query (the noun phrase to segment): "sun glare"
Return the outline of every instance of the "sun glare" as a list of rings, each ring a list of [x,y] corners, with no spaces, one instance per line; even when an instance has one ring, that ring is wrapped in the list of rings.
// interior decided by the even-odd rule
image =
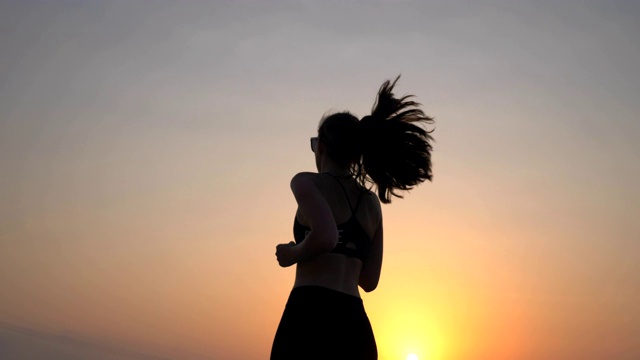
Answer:
[[[418,356],[417,355],[412,353],[412,354],[407,355],[407,356],[406,360],[418,360]]]

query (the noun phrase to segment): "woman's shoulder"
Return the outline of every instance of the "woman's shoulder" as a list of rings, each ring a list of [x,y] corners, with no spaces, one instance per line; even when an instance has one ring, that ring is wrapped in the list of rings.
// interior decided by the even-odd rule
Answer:
[[[376,224],[381,220],[382,216],[382,212],[381,203],[378,196],[376,192],[369,188],[363,187],[361,195],[361,206],[368,210],[365,210],[372,218]]]
[[[291,182],[292,183],[297,182],[301,182],[318,181],[316,180],[320,174],[312,172],[299,172],[292,177]]]
[[[368,187],[365,186],[359,183],[356,185],[358,189],[362,194],[363,199],[365,199],[372,202],[378,203],[378,207],[380,202],[377,193],[372,190],[372,188]]]
[[[318,178],[320,174],[311,172],[299,172],[293,176],[290,182],[291,189],[295,191],[297,189],[307,189],[312,188],[317,186]]]
[[[378,196],[375,192],[370,189],[365,189],[363,195],[363,200],[365,201],[371,206],[378,212],[382,211],[381,210],[381,203]]]

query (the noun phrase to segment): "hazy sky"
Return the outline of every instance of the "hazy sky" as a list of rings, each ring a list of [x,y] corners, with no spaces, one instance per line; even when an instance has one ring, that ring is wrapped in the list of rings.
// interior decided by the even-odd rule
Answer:
[[[295,172],[315,170],[308,142],[325,112],[349,110],[361,117],[368,114],[381,82],[402,74],[395,93],[416,95],[426,113],[435,118],[433,179],[385,207],[385,256],[379,289],[362,296],[376,335],[381,360],[404,360],[410,352],[424,359],[638,359],[640,353],[640,162],[640,2],[634,1],[151,1],[36,1],[0,0],[0,355],[3,359],[52,358],[79,359],[266,359],[295,273],[277,266],[274,245],[291,240],[295,203],[288,184]]]

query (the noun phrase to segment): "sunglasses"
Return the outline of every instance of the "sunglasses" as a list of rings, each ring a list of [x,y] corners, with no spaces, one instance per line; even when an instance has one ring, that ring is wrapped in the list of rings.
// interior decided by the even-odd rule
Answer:
[[[312,152],[314,152],[314,154],[317,150],[318,141],[318,137],[311,137],[310,140],[310,144]]]

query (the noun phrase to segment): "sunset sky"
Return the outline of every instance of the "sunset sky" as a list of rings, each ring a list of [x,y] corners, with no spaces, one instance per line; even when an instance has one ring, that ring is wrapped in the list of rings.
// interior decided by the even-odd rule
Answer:
[[[368,114],[380,84],[401,74],[396,94],[415,94],[425,113],[435,118],[433,179],[383,207],[386,249],[379,288],[362,296],[375,333],[381,360],[405,360],[412,353],[420,360],[569,359],[640,359],[640,2],[631,0],[453,1],[79,1],[0,0],[0,359],[180,359],[265,360],[294,278],[294,268],[279,268],[274,254],[276,244],[291,241],[295,204],[288,182],[296,172],[316,170],[308,142],[325,112],[349,110],[360,117]]]

